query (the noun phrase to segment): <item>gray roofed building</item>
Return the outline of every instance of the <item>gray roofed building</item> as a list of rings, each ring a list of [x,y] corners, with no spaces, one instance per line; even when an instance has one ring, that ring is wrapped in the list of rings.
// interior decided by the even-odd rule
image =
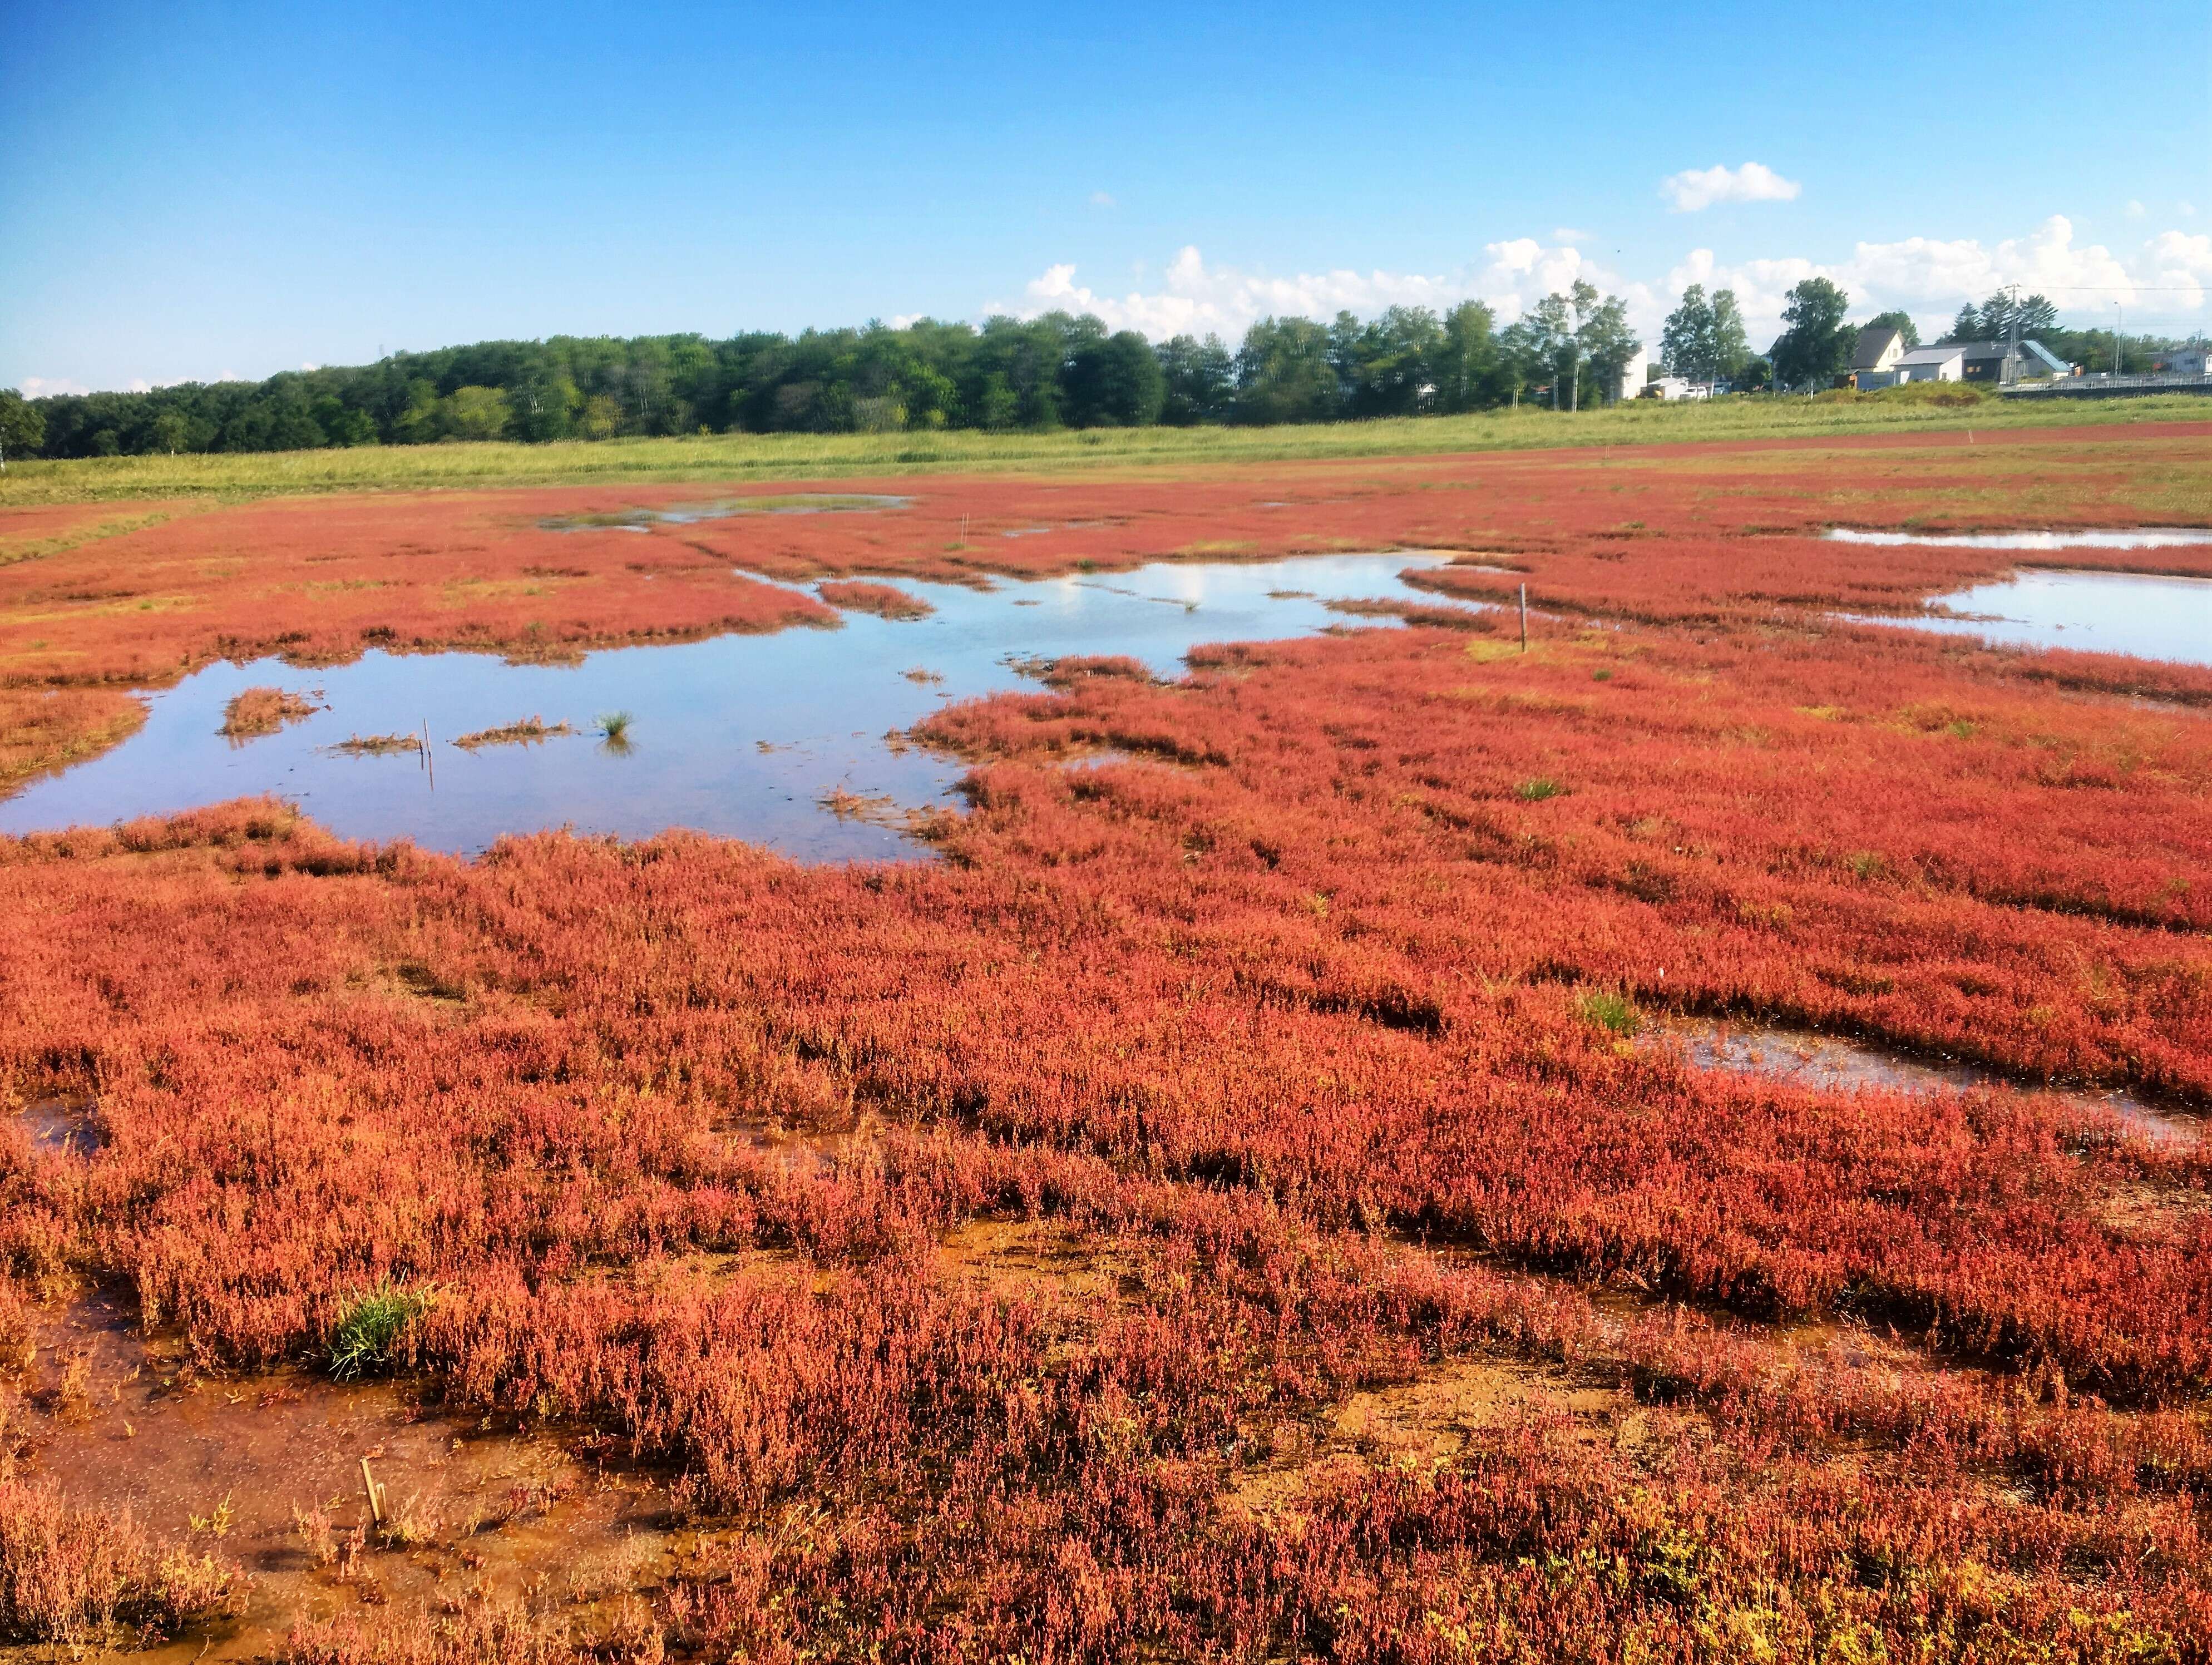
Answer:
[[[1902,332],[1894,327],[1884,325],[1867,325],[1858,331],[1850,368],[1854,372],[1881,372],[1893,369],[1905,349]]]

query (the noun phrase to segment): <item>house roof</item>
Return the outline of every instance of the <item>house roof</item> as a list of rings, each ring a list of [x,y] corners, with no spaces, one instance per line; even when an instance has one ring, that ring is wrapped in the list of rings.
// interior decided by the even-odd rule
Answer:
[[[2036,340],[2023,341],[2022,346],[2027,355],[2039,361],[2057,374],[2069,374],[2071,367],[2057,357]]]
[[[1960,343],[1920,348],[1905,353],[1898,362],[1899,368],[1938,365],[1966,355],[1966,349]]]
[[[1858,331],[1850,368],[1855,370],[1868,370],[1876,368],[1893,343],[1900,339],[1901,331],[1893,326],[1867,325]]]
[[[2008,355],[2013,350],[2009,343],[2004,341],[1984,341],[1954,343],[1968,360],[2002,359]]]

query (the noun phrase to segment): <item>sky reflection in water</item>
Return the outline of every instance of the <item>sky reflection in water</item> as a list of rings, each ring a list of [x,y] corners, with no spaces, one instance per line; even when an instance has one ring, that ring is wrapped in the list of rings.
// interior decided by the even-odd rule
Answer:
[[[148,699],[150,716],[141,732],[110,753],[33,784],[0,805],[0,833],[111,823],[270,792],[294,801],[341,836],[382,840],[406,836],[436,850],[477,853],[503,834],[562,826],[639,838],[675,825],[763,842],[808,860],[915,855],[919,848],[895,829],[832,817],[819,801],[836,788],[908,806],[948,804],[964,765],[918,749],[896,752],[884,740],[948,701],[1035,685],[1008,664],[1009,657],[1127,653],[1168,676],[1199,643],[1283,638],[1355,622],[1324,609],[1328,599],[1388,598],[1434,603],[1396,576],[1437,558],[1402,554],[1308,557],[1258,564],[1158,564],[1127,572],[1000,583],[994,591],[898,580],[939,611],[911,623],[848,613],[845,627],[601,651],[574,666],[511,665],[485,654],[367,655],[350,665],[301,671],[270,659],[242,666],[221,662]],[[228,700],[246,687],[270,685],[308,692],[327,708],[281,732],[234,744],[218,734]],[[328,750],[350,736],[412,732],[427,721],[434,744],[434,782],[416,756],[353,757]],[[451,739],[534,715],[575,726],[577,736],[464,752]],[[633,714],[625,751],[611,750],[591,730],[596,715],[619,709]],[[908,670],[934,672],[940,683],[909,679]]]
[[[1930,599],[1958,617],[1923,616],[1858,620],[1976,636],[1994,643],[2109,653],[2200,665],[2212,665],[2212,580],[2120,573],[2027,568],[2002,580]]]

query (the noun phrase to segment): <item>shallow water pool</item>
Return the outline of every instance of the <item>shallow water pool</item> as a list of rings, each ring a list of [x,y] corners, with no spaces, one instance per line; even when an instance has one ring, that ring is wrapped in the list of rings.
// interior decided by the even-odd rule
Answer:
[[[2212,528],[2177,528],[2087,529],[1995,533],[1947,534],[1835,528],[1827,532],[1829,540],[1870,545],[1970,548],[2026,551],[2052,551],[2075,549],[2142,550],[2212,544]]]
[[[2212,665],[2212,579],[2061,569],[2025,569],[1997,581],[1932,599],[1930,605],[1948,611],[1901,618],[1864,618],[1856,620],[1978,636],[1990,642],[2109,653],[2201,665]]]
[[[347,665],[303,671],[275,660],[212,665],[154,695],[144,728],[112,751],[30,785],[0,805],[0,833],[18,834],[167,813],[269,792],[293,801],[341,836],[383,840],[404,836],[442,851],[477,853],[503,834],[559,827],[639,838],[673,826],[749,839],[811,860],[914,855],[918,848],[895,822],[896,810],[947,805],[964,764],[887,739],[948,701],[1027,686],[1019,663],[1072,654],[1133,655],[1164,677],[1200,643],[1289,637],[1352,622],[1326,609],[1329,599],[1391,599],[1435,605],[1397,575],[1441,558],[1400,552],[1249,563],[1170,564],[975,588],[896,580],[936,611],[911,622],[847,613],[845,627],[605,650],[572,665],[514,665],[486,654],[368,655]],[[235,743],[220,735],[228,702],[244,689],[270,685],[306,694],[322,709],[277,732]],[[579,731],[538,743],[458,750],[453,738],[534,716]],[[427,724],[431,754],[351,755],[331,750],[350,738],[416,732]],[[598,716],[620,710],[632,720],[619,749],[592,732]]]

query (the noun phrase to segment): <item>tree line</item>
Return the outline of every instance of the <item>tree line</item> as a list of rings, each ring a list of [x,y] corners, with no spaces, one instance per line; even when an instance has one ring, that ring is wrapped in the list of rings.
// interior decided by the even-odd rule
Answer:
[[[1489,307],[1470,300],[1443,313],[1400,306],[1365,321],[1345,311],[1327,324],[1297,315],[1259,320],[1233,351],[1214,335],[1152,342],[1086,314],[813,331],[793,337],[758,331],[718,340],[695,334],[493,342],[386,356],[373,365],[283,373],[259,382],[188,383],[149,391],[23,398],[0,390],[0,458],[265,451],[462,440],[594,440],[712,432],[831,432],[1304,422],[1474,411],[1537,399],[1568,411],[1641,391],[1620,383],[1640,348],[1620,299],[1579,282],[1501,329]],[[1691,285],[1661,331],[1660,360],[1670,372],[1743,390],[1826,387],[1848,368],[1856,331],[1845,293],[1826,278],[1810,278],[1789,291],[1782,333],[1765,356],[1752,349],[1735,294]],[[2001,294],[1958,313],[1945,340],[2002,339],[2014,322],[2063,359],[2104,370],[2115,362],[2112,331],[2063,330],[2046,298]],[[2172,343],[2139,335],[2118,342],[2121,368],[2145,371]],[[1911,347],[1920,343],[1911,316],[1892,311],[1867,321],[1899,326]]]
[[[1179,336],[1158,344],[1086,314],[991,319],[980,326],[938,321],[714,339],[695,335],[507,341],[391,355],[374,364],[283,373],[259,382],[188,383],[143,392],[0,398],[0,443],[9,453],[64,458],[186,452],[248,452],[461,440],[594,440],[712,432],[874,432],[1299,422],[1473,411],[1546,396],[1566,410],[1611,398],[1638,347],[1621,300],[1580,283],[1501,329],[1489,307],[1470,300],[1443,313],[1399,306],[1364,321],[1346,311],[1326,324],[1302,317],[1268,318],[1253,325],[1233,351],[1217,337]]]

